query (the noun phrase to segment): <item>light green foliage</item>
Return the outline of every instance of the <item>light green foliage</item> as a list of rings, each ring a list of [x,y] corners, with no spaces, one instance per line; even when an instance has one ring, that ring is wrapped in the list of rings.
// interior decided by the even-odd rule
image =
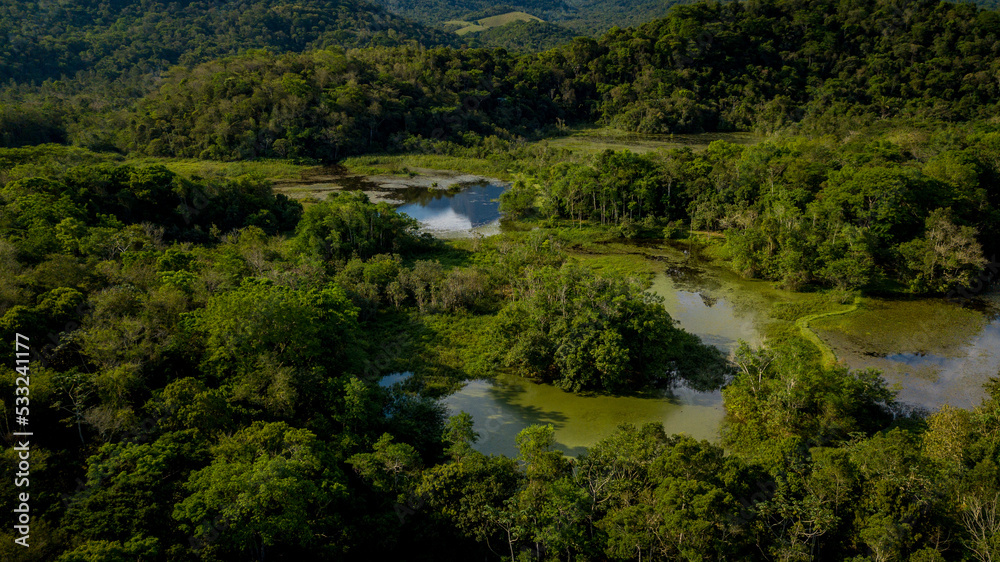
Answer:
[[[1000,250],[1000,133],[996,132],[998,14],[951,2],[698,2],[639,26],[575,39],[544,53],[516,54],[564,34],[542,23],[505,26],[476,40],[518,43],[518,50],[451,49],[407,40],[445,37],[348,0],[197,2],[0,2],[0,108],[0,146],[63,141],[115,153],[52,145],[0,149],[0,333],[7,342],[1,385],[6,433],[17,430],[12,333],[32,337],[30,378],[32,550],[19,552],[9,527],[0,533],[3,560],[517,560],[996,560],[1000,554],[1000,388],[993,380],[982,406],[924,414],[901,407],[877,373],[816,364],[815,354],[794,342],[735,350],[734,375],[721,354],[680,329],[637,280],[658,268],[633,253],[671,257],[707,239],[705,253],[725,259],[741,274],[804,290],[942,293],[979,282],[987,258]],[[517,438],[518,458],[482,455],[475,447],[502,434],[463,413],[448,420],[435,394],[499,370],[529,375],[575,391],[641,392],[682,379],[695,389],[722,389],[727,419],[721,446],[666,434],[662,425],[626,426],[572,460],[558,451],[558,414],[524,412],[553,424],[526,428]],[[515,181],[501,203],[511,220],[500,236],[439,243],[415,235],[416,222],[353,192],[304,208],[274,191],[269,179],[313,184],[344,171],[325,166],[352,154],[345,171],[408,177],[435,167]],[[805,329],[852,321],[848,336],[918,342],[955,336],[890,320],[873,297],[847,317],[816,301],[779,312]],[[569,19],[609,9],[584,0],[573,5],[529,5]],[[0,487],[0,509],[13,514],[19,489],[9,478]],[[664,6],[627,0],[626,22]],[[405,385],[382,389],[379,375],[412,370]],[[767,132],[692,136],[673,133],[736,130]],[[11,468],[21,459],[8,447],[2,461]],[[902,308],[942,311],[909,299]],[[412,9],[437,12],[445,0]],[[957,308],[944,316],[980,315]]]
[[[774,462],[770,457],[789,444],[807,440],[819,445],[844,442],[855,432],[871,433],[887,426],[892,419],[895,406],[894,395],[876,371],[850,371],[843,366],[824,367],[810,361],[804,351],[789,343],[782,349],[753,349],[743,341],[733,357],[738,370],[735,379],[723,389],[727,412],[723,435],[723,443],[749,457]]]
[[[473,430],[473,420],[470,414],[463,411],[457,415],[449,417],[443,437],[444,442],[448,445],[447,453],[455,460],[459,461],[464,457],[473,453],[473,445],[479,440],[479,434]]]
[[[88,541],[75,549],[60,556],[57,562],[126,562],[148,558],[152,558],[158,555],[160,551],[160,546],[155,538],[143,539],[131,539],[123,544],[117,541],[108,541],[102,540]]]
[[[977,240],[975,228],[967,226],[956,226],[950,218],[950,209],[936,209],[927,217],[924,236],[901,245],[899,249],[904,258],[911,275],[910,287],[913,292],[946,292],[951,288],[971,286],[977,279],[977,275],[988,262],[983,254],[982,247]]]
[[[371,453],[360,453],[351,457],[348,462],[360,476],[366,479],[377,489],[384,492],[397,493],[407,492],[415,485],[414,480],[419,472],[420,460],[416,450],[411,446],[405,443],[395,443],[392,435],[385,433],[374,443]]]
[[[79,493],[73,496],[68,508],[69,516],[68,523],[79,541],[84,544],[77,554],[101,548],[124,555],[127,551],[154,553],[163,548],[162,524],[170,518],[173,503],[182,491],[182,478],[173,478],[174,473],[185,477],[191,468],[208,457],[204,442],[198,441],[191,431],[167,433],[150,443],[106,443],[87,462],[86,482],[79,489]],[[100,546],[101,539],[110,539],[121,544]],[[173,540],[177,540],[180,534],[174,529]]]
[[[218,536],[221,546],[232,554],[247,553],[259,557],[272,548],[308,546],[315,539],[309,531],[309,523],[321,517],[320,507],[342,496],[345,490],[341,477],[324,469],[316,437],[308,431],[290,427],[282,423],[269,424],[258,422],[224,439],[212,448],[212,462],[207,467],[192,473],[185,487],[190,494],[175,506],[173,514],[196,538],[209,531],[205,526],[214,522],[223,522],[225,531]]]
[[[248,367],[258,355],[270,355],[282,363],[302,367],[316,364],[322,359],[344,359],[356,331],[356,312],[340,288],[333,286],[317,290],[298,290],[257,280],[248,280],[239,288],[211,299],[204,309],[194,316],[195,326],[206,334],[206,363],[214,372],[239,371]]]
[[[357,366],[358,356],[349,354],[357,338],[357,312],[340,287],[330,286],[321,289],[297,290],[260,280],[247,280],[241,287],[210,299],[205,308],[191,316],[193,329],[204,337],[203,369],[222,380],[233,375],[234,389],[237,396],[277,414],[291,415],[302,402],[330,400],[328,393],[338,376]]]

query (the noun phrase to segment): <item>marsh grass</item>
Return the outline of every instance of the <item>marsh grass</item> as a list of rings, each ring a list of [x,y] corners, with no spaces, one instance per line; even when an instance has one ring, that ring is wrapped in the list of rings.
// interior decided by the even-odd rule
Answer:
[[[659,150],[689,148],[697,152],[706,149],[711,142],[718,140],[739,144],[752,144],[760,141],[761,137],[753,133],[743,132],[660,135],[653,135],[628,132],[614,128],[586,125],[567,128],[566,135],[543,139],[535,143],[554,148],[559,148],[582,154],[595,154],[608,150],[620,151],[625,150],[641,153]]]
[[[405,356],[399,363],[399,371],[412,371],[414,380],[422,390],[422,394],[434,397],[441,397],[457,391],[469,377],[470,363],[474,362],[479,343],[489,324],[486,317],[468,313],[456,314],[429,314],[413,321],[414,330],[410,331],[411,337]]]
[[[320,167],[313,165],[296,164],[288,160],[270,159],[264,159],[249,161],[235,161],[231,162],[188,159],[150,157],[130,158],[127,163],[142,165],[162,165],[168,169],[182,176],[192,178],[219,179],[232,178],[247,175],[252,175],[265,178],[272,181],[296,181],[311,173],[315,172]]]
[[[349,173],[363,175],[391,175],[409,177],[417,175],[419,169],[444,170],[469,174],[489,176],[506,181],[511,180],[511,174],[503,164],[486,159],[459,157],[437,154],[428,154],[411,153],[395,155],[373,155],[352,157],[344,159],[340,163]]]
[[[961,345],[968,341],[969,335],[982,330],[986,321],[984,315],[940,299],[888,299],[868,298],[863,300],[857,311],[848,315],[817,319],[812,325],[814,329],[831,332],[861,354],[890,355],[900,353],[921,353],[943,355],[953,354]]]

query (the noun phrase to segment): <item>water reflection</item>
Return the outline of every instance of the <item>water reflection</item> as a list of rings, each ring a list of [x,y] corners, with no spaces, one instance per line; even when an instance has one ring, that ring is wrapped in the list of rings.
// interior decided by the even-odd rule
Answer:
[[[533,424],[551,424],[555,431],[556,448],[571,456],[577,456],[597,442],[613,433],[620,424],[627,423],[638,425],[649,422],[662,422],[669,433],[683,433],[698,439],[718,440],[718,428],[724,413],[719,392],[702,393],[683,388],[676,389],[673,394],[659,398],[596,395],[586,396],[563,391],[555,387],[521,379],[506,379],[495,382],[471,380],[462,390],[443,399],[452,415],[464,410],[471,414],[480,439],[476,446],[481,452],[513,456],[517,454],[515,436],[524,428]]]
[[[381,377],[378,384],[383,388],[389,388],[397,384],[401,384],[408,380],[412,376],[412,372],[398,372],[400,373],[395,373]]]
[[[508,186],[490,182],[480,182],[471,184],[464,184],[462,190],[452,190],[413,188],[404,190],[397,195],[406,202],[396,209],[418,220],[426,231],[436,235],[460,233],[468,233],[476,229],[489,226],[498,223],[500,216],[498,199]]]
[[[699,291],[687,290],[688,284],[679,283],[673,276],[661,273],[655,276],[650,291],[664,298],[664,306],[672,318],[678,321],[680,327],[698,336],[706,343],[712,345],[725,352],[733,351],[741,339],[753,345],[759,345],[762,339],[753,315],[735,306],[732,301],[721,294],[721,285],[714,283],[715,290],[703,289]]]
[[[1000,320],[994,319],[957,352],[948,356],[935,354],[909,353],[892,354],[882,358],[883,364],[876,359],[870,362],[883,369],[885,378],[891,383],[898,383],[901,388],[898,396],[901,401],[934,410],[946,404],[964,408],[976,407],[985,395],[982,385],[991,377],[1000,373]]]
[[[833,323],[817,323],[817,332],[832,347],[838,358],[852,369],[873,368],[881,370],[886,381],[898,388],[898,400],[933,411],[944,405],[966,408],[976,407],[986,395],[982,385],[1000,372],[1000,300],[995,294],[984,297],[984,310],[972,308],[956,309],[954,304],[932,299],[900,302],[873,300],[869,306],[878,307],[879,322],[868,325],[865,316],[849,315]],[[865,326],[864,338],[847,338],[840,322],[853,329],[852,322]],[[880,352],[886,345],[895,348]]]
[[[476,448],[482,452],[515,455],[517,451],[514,441],[516,434],[529,424],[553,424],[558,448],[570,455],[576,455],[613,433],[622,422],[638,425],[649,422],[662,422],[668,433],[683,433],[698,439],[718,440],[720,424],[724,415],[721,391],[701,392],[681,386],[659,396],[649,397],[596,395],[586,396],[569,393],[552,386],[521,379],[511,378],[496,382],[473,381],[443,401],[452,413],[469,411],[482,438]],[[655,277],[651,291],[664,297],[664,306],[680,326],[725,352],[732,351],[740,339],[756,344],[762,340],[753,315],[736,307],[723,291],[691,291],[679,289],[670,275],[662,273]]]

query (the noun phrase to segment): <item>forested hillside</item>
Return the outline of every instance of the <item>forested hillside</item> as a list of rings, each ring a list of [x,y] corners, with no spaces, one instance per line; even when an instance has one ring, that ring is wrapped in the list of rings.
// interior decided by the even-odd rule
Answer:
[[[72,77],[84,71],[83,80],[117,78],[123,74],[140,75],[154,74],[176,64],[188,65],[253,48],[265,48],[280,52],[320,48],[332,45],[352,46],[397,45],[413,41],[432,43],[448,42],[449,37],[390,14],[363,0],[308,0],[293,2],[282,0],[236,0],[232,1],[192,0],[164,3],[147,0],[83,0],[75,2],[24,2],[17,0],[3,0],[0,4],[0,35],[6,38],[0,49],[0,82],[15,81],[20,84]]]
[[[1000,302],[988,292],[1000,272],[1000,14],[966,3],[884,0],[762,0],[687,3],[643,24],[669,2],[534,1],[511,6],[602,34],[573,38],[549,21],[504,25],[462,38],[408,18],[483,17],[505,7],[456,0],[370,5],[358,0],[0,2],[0,312],[1,510],[26,523],[0,528],[0,560],[35,562],[438,561],[563,561],[988,562],[1000,560],[1000,372]],[[468,238],[437,239],[390,202],[416,191],[427,200],[456,195],[471,176],[489,182],[493,230],[461,231]],[[576,421],[554,401],[518,401],[534,392],[561,400],[618,400],[663,423],[633,424],[588,406]],[[863,340],[904,325],[921,340],[857,349],[860,364],[838,357],[828,339]],[[912,402],[868,360],[917,365],[902,380],[942,393],[932,407]],[[442,399],[489,380],[486,416],[452,412]],[[589,440],[564,446],[556,434],[577,421]],[[700,315],[724,327],[703,334],[685,322]],[[510,456],[483,453],[483,443],[509,439]],[[945,388],[970,396],[967,409],[951,407]],[[700,423],[714,442],[681,435]],[[454,207],[440,206],[441,217],[465,225]],[[931,311],[890,317],[890,305]],[[947,313],[941,323],[915,321]]]
[[[904,116],[957,120],[991,116],[1000,97],[1000,14],[965,4],[914,2],[899,10],[890,3],[773,0],[753,3],[700,4],[677,7],[667,18],[633,29],[612,31],[597,40],[580,38],[563,47],[535,55],[517,56],[504,51],[377,49],[340,54],[290,55],[282,57],[259,53],[171,72],[161,89],[139,104],[130,148],[154,154],[232,158],[292,154],[331,159],[348,153],[403,148],[409,139],[432,136],[462,141],[464,136],[526,134],[557,121],[599,121],[630,132],[667,133],[780,128],[800,121],[818,130],[834,130],[855,120]]]
[[[249,158],[270,155],[313,158],[328,161],[352,154],[375,151],[432,137],[464,139],[473,144],[484,135],[528,135],[552,122],[564,112],[548,94],[529,81],[519,78],[523,63],[504,51],[400,48],[343,52],[322,51],[305,54],[275,55],[260,52],[208,63],[191,70],[178,68],[168,74],[158,92],[136,104],[129,142],[132,150],[154,155],[197,156],[218,159]]]
[[[358,51],[279,55],[276,51],[338,43],[405,42],[403,32],[340,33],[345,20],[328,18],[329,29],[282,28],[292,20],[275,16],[244,26],[229,26],[212,48],[194,47],[186,37],[197,36],[192,26],[167,42],[149,25],[149,43],[117,43],[123,50],[102,54],[98,47],[62,49],[58,57],[45,55],[46,42],[13,41],[29,50],[27,56],[8,54],[8,74],[21,64],[40,78],[57,68],[94,68],[74,81],[47,85],[29,95],[14,87],[0,119],[6,145],[52,140],[165,155],[212,155],[217,158],[299,155],[328,159],[365,151],[400,149],[409,138],[431,136],[461,141],[463,133],[527,135],[558,122],[598,121],[630,132],[667,133],[753,129],[767,131],[801,122],[815,130],[828,131],[886,117],[907,116],[951,121],[991,116],[1000,93],[994,74],[1000,71],[1000,15],[965,4],[914,2],[898,9],[892,2],[770,1],[746,3],[703,3],[675,8],[668,17],[636,28],[613,30],[595,40],[580,38],[544,53],[519,55],[508,51],[375,47]],[[99,119],[92,117],[147,91],[152,71],[165,80],[127,116]],[[171,61],[189,62],[274,41],[275,53],[260,51],[166,71]],[[99,79],[127,70],[133,79],[111,85]],[[67,97],[66,92],[90,87],[88,96]],[[124,23],[104,34],[88,35],[88,41],[101,41]],[[221,135],[204,130],[209,125],[226,129]]]
[[[690,0],[534,0],[505,2],[497,4],[476,0],[432,0],[417,2],[403,2],[399,0],[377,0],[378,4],[389,11],[429,25],[436,25],[455,19],[469,19],[469,15],[486,11],[501,13],[515,11],[524,11],[553,23],[578,35],[589,35],[600,34],[615,26],[622,27],[634,26],[665,16],[671,6],[690,2]]]
[[[672,6],[691,3],[691,0],[573,0],[572,5],[576,10],[571,16],[558,22],[580,34],[591,35],[599,35],[614,27],[634,27],[666,16]]]
[[[471,47],[501,48],[514,52],[534,52],[546,50],[568,43],[578,35],[568,28],[548,22],[519,21],[488,29],[479,32],[465,37]]]
[[[376,0],[377,4],[383,7],[389,12],[405,16],[415,21],[434,26],[455,19],[466,19],[469,15],[486,11],[498,13],[524,11],[546,20],[563,19],[576,12],[572,4],[563,0],[515,0],[498,3],[484,0],[431,0],[415,2],[409,2],[401,0]]]

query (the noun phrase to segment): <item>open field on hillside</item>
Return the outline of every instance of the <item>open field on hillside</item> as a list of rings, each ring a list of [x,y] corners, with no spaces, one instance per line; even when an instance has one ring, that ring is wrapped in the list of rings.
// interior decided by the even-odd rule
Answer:
[[[497,27],[519,21],[531,21],[544,22],[542,19],[522,11],[514,11],[473,21],[457,20],[450,20],[442,23],[450,28],[458,27],[455,33],[459,35],[482,31],[486,29]]]

